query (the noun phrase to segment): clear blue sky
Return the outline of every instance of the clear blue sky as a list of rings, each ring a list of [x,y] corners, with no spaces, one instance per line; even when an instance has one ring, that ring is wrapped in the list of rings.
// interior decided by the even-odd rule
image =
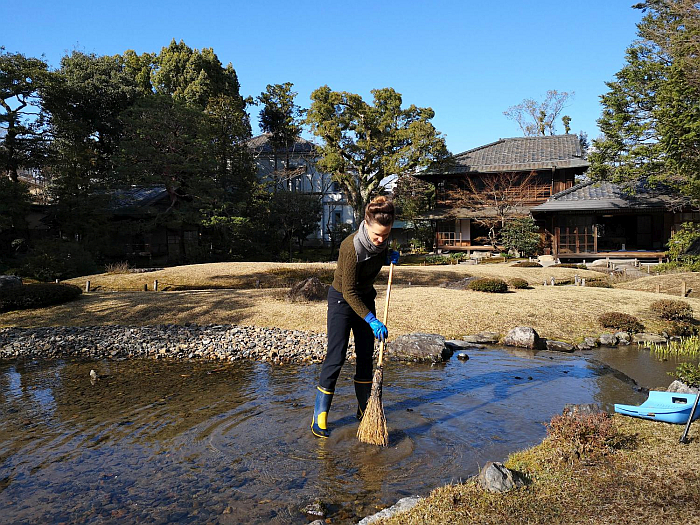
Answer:
[[[361,0],[352,2],[270,1],[131,1],[73,0],[66,2],[36,0],[27,5],[1,1],[4,20],[0,43],[9,51],[44,57],[56,69],[62,56],[74,49],[97,54],[117,54],[133,48],[137,53],[157,52],[174,38],[195,48],[212,47],[223,64],[232,63],[239,76],[242,95],[258,95],[268,83],[293,82],[299,104],[308,108],[310,92],[327,83],[332,89],[357,93],[368,99],[372,88],[392,87],[403,95],[404,104],[433,107],[436,114],[433,124],[446,135],[448,147],[454,154],[501,138],[521,135],[517,124],[505,118],[501,112],[527,98],[541,99],[548,89],[575,92],[575,97],[564,113],[572,116],[572,132],[586,131],[591,139],[599,134],[596,121],[600,114],[599,96],[607,90],[604,84],[623,66],[625,49],[633,40],[641,12],[630,8],[635,0],[545,1],[503,0],[495,3],[469,0],[433,1]],[[256,133],[258,109],[250,108]]]

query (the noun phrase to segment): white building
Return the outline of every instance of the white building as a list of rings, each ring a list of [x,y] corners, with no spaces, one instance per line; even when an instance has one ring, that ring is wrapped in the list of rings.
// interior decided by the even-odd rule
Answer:
[[[262,134],[249,140],[248,145],[255,159],[259,179],[277,186],[277,189],[317,195],[321,196],[323,208],[322,219],[316,232],[308,237],[310,241],[325,244],[330,242],[330,233],[337,224],[348,224],[355,227],[352,207],[348,205],[345,197],[338,184],[331,179],[331,175],[318,170],[316,166],[317,156],[316,147],[313,143],[299,137],[289,150],[278,150],[276,156],[270,140],[271,134]]]

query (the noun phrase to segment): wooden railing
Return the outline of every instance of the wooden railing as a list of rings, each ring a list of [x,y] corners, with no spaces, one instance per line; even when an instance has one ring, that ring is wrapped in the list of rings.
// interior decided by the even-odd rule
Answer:
[[[506,189],[498,191],[496,195],[483,195],[475,196],[472,191],[453,188],[438,190],[436,200],[438,206],[483,207],[489,207],[489,201],[495,198],[500,202],[509,202],[516,206],[531,206],[543,203],[551,196],[551,187],[547,185],[538,185],[529,187],[522,189]]]
[[[471,245],[471,240],[462,240],[462,236],[461,232],[439,232],[436,234],[437,240],[437,245],[439,248],[462,247],[467,247]]]
[[[598,238],[596,225],[591,227],[559,228],[555,228],[554,245],[554,250],[556,254],[571,253],[596,253],[598,250]]]

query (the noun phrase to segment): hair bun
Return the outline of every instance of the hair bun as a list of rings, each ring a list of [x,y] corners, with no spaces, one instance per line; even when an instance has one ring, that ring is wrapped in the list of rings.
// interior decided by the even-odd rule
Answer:
[[[394,221],[395,209],[393,201],[384,196],[377,196],[368,203],[365,210],[365,221],[372,223],[378,222],[383,225],[388,226],[392,225]]]

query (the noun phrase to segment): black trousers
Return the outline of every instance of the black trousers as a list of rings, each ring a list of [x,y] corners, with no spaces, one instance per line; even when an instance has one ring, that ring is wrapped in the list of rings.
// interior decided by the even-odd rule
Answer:
[[[328,342],[327,353],[322,366],[319,382],[319,387],[334,393],[336,383],[342,367],[345,361],[351,329],[354,335],[356,356],[356,368],[355,381],[372,381],[372,360],[374,348],[374,334],[369,324],[357,314],[343,298],[342,293],[330,286],[328,294],[327,330]],[[373,290],[370,295],[361,296],[362,300],[369,309],[376,315],[375,300],[377,293]]]

